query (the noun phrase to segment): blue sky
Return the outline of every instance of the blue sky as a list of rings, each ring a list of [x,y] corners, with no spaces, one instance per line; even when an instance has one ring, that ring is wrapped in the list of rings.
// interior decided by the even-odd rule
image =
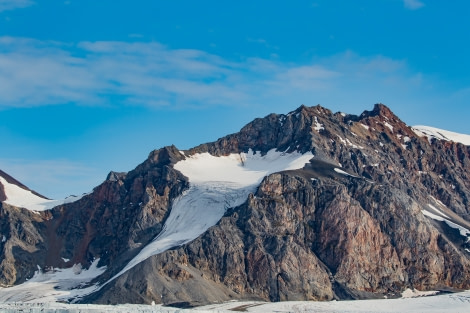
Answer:
[[[34,189],[52,198],[59,198],[88,191],[103,181],[109,170],[128,171],[144,160],[150,151],[173,143],[182,150],[235,132],[252,119],[274,112],[286,113],[302,105],[322,105],[332,110],[358,114],[379,102],[385,103],[409,125],[423,124],[470,134],[470,78],[469,1],[410,0],[304,1],[172,1],[74,0],[66,1],[44,0],[0,0],[0,139],[1,143],[0,168]]]

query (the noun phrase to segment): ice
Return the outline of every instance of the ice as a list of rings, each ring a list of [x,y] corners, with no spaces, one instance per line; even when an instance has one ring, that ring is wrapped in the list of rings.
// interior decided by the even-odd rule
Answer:
[[[439,291],[418,291],[420,290],[412,289],[409,288],[402,292],[402,298],[414,298],[419,297],[430,296],[435,295],[439,293]]]
[[[51,209],[56,206],[67,203],[70,203],[79,200],[83,196],[70,196],[63,200],[50,200],[40,197],[36,195],[30,191],[22,188],[14,184],[10,184],[2,177],[0,177],[0,182],[4,187],[5,193],[7,198],[4,202],[10,205],[18,207],[25,208],[32,211],[43,211]]]
[[[437,215],[426,210],[422,210],[421,212],[426,216],[439,221],[444,221],[448,226],[459,230],[460,234],[465,237],[467,237],[467,241],[470,241],[470,230],[447,219],[439,215]]]
[[[315,115],[314,120],[314,122],[315,126],[313,127],[318,133],[320,130],[324,130],[324,125],[320,123],[319,122],[317,117]]]
[[[355,176],[348,173],[338,168],[334,168],[334,171],[340,174],[347,176],[356,177],[356,178],[359,176]]]
[[[449,219],[449,217],[445,214],[432,205],[430,204],[428,204],[429,209],[430,208],[438,214],[445,218]]]
[[[26,282],[22,284],[11,287],[4,288],[0,288],[0,303],[9,302],[46,302],[67,301],[71,299],[78,299],[97,290],[98,286],[89,284],[94,278],[102,274],[106,269],[106,267],[96,267],[100,259],[96,259],[90,266],[89,269],[82,269],[81,264],[76,264],[72,267],[64,269],[55,268],[51,270],[44,272],[38,269],[33,277]]]
[[[194,312],[215,312],[213,311],[224,312],[243,311],[256,313],[269,312],[321,312],[325,313],[336,312],[346,312],[350,313],[369,312],[374,312],[378,313],[387,312],[409,312],[413,313],[424,312],[428,313],[453,312],[467,312],[470,305],[470,291],[466,291],[461,293],[439,295],[433,296],[424,296],[416,298],[383,299],[365,300],[339,301],[294,301],[276,302],[270,303],[253,301],[235,302],[228,302],[221,304],[214,304],[196,308]]]
[[[189,178],[190,188],[174,201],[170,214],[160,234],[149,244],[142,249],[139,254],[128,263],[112,280],[121,275],[136,265],[148,258],[172,248],[185,244],[193,240],[219,221],[227,209],[241,205],[247,198],[250,193],[254,192],[261,181],[268,174],[281,171],[302,168],[314,155],[310,152],[303,154],[297,152],[289,153],[278,152],[272,149],[266,155],[250,150],[246,153],[234,154],[218,157],[205,153],[195,154],[175,164],[174,168]]]
[[[427,136],[430,141],[432,137],[441,140],[452,141],[461,143],[465,145],[470,145],[470,135],[457,133],[428,126],[424,126],[418,125],[420,126],[413,126],[412,129],[419,137]]]
[[[393,132],[393,128],[394,129],[392,125],[387,122],[386,122],[383,124],[387,127]]]

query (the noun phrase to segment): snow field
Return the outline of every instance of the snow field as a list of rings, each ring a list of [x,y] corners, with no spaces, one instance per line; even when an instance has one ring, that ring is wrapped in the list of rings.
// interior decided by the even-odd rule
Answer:
[[[31,279],[22,284],[6,288],[0,288],[0,303],[18,302],[35,303],[39,303],[63,301],[80,298],[97,290],[97,285],[89,285],[89,282],[104,272],[106,267],[97,268],[98,258],[90,265],[89,269],[83,269],[79,263],[70,268],[62,269],[55,268],[49,271],[44,272],[39,268]]]
[[[429,139],[434,138],[442,140],[458,142],[468,146],[470,145],[470,135],[462,134],[453,132],[432,127],[418,125],[420,126],[413,126],[412,129],[419,137],[427,136]]]
[[[191,309],[181,309],[156,305],[134,305],[130,304],[113,306],[106,305],[48,303],[0,303],[0,312],[28,312],[32,313],[41,312],[54,312],[89,313],[108,312],[131,313],[138,312],[142,313],[153,312],[191,312],[195,313],[212,312],[227,312],[244,311],[256,313],[273,312],[321,312],[325,313],[336,312],[362,313],[367,312],[385,313],[404,312],[416,313],[420,312],[433,313],[444,312],[467,313],[470,306],[470,290],[460,293],[431,296],[422,296],[415,298],[385,299],[375,300],[334,301],[326,302],[302,301],[290,301],[270,303],[251,301],[245,301],[241,302],[235,301],[208,305]]]
[[[169,216],[161,233],[134,258],[116,275],[110,281],[121,275],[139,263],[152,256],[163,252],[171,248],[185,244],[195,239],[220,220],[227,209],[241,205],[247,198],[250,193],[255,191],[257,187],[265,176],[277,172],[302,168],[313,157],[312,153],[301,154],[297,152],[291,153],[282,153],[272,149],[263,157],[260,152],[254,152],[250,150],[246,153],[234,154],[218,157],[205,153],[193,155],[175,164],[174,168],[189,178],[190,188],[185,193],[175,200]]]
[[[78,200],[82,197],[76,197],[72,196],[67,198],[63,200],[51,200],[45,199],[34,194],[30,191],[22,188],[14,184],[10,184],[2,177],[0,177],[0,182],[4,187],[5,193],[7,198],[4,202],[10,205],[18,207],[25,208],[32,211],[43,211],[51,209],[56,206],[67,203],[73,202]]]

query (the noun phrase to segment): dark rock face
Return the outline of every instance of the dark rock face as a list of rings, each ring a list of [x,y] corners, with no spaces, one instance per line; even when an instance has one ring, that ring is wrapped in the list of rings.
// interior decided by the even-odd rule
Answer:
[[[312,152],[315,157],[303,169],[272,174],[266,177],[255,192],[241,206],[229,209],[219,223],[190,243],[150,257],[82,301],[100,303],[156,303],[194,305],[234,299],[261,299],[270,301],[350,299],[397,296],[406,288],[459,290],[470,286],[470,243],[459,232],[445,223],[430,219],[421,213],[431,205],[438,207],[455,223],[470,230],[470,147],[457,143],[420,138],[384,105],[378,103],[372,111],[366,111],[359,116],[334,113],[322,107],[301,107],[286,115],[272,114],[249,123],[240,132],[186,151],[185,155],[206,152],[219,156],[251,150],[265,152],[270,150]],[[84,265],[99,257],[101,265],[108,265],[108,270],[97,280],[104,282],[115,274],[160,232],[170,211],[173,200],[189,187],[188,179],[173,168],[173,164],[185,158],[174,146],[153,151],[146,161],[129,173],[110,173],[104,183],[80,200],[31,217],[22,211],[22,219],[35,219],[31,225],[38,233],[25,251],[44,251],[30,258],[41,261],[24,267],[10,266],[0,277],[9,283],[18,282],[29,274],[36,264],[47,266],[70,266],[78,261]],[[2,232],[13,224],[13,217],[4,218],[0,228]],[[350,175],[334,171],[340,167]],[[8,277],[8,271],[18,273]],[[18,233],[11,238],[24,236]],[[60,258],[71,259],[66,263]]]
[[[38,265],[44,268],[45,264],[46,244],[44,236],[45,229],[40,216],[27,210],[14,207],[4,203],[0,203],[0,251],[1,255],[0,264],[0,285],[5,286],[13,285],[16,282],[22,282],[27,278],[32,276]]]
[[[107,180],[102,184],[94,189],[93,193],[76,202],[58,207],[51,211],[52,217],[45,222],[50,230],[48,242],[55,243],[61,242],[56,249],[48,249],[48,259],[51,263],[63,257],[70,259],[70,265],[77,263],[88,264],[95,258],[100,258],[100,265],[106,265],[111,266],[111,270],[121,267],[160,232],[164,221],[168,215],[172,200],[182,192],[187,187],[188,183],[185,177],[170,166],[183,157],[175,147],[168,147],[151,153],[148,159],[134,170],[126,174],[122,173],[110,173]]]

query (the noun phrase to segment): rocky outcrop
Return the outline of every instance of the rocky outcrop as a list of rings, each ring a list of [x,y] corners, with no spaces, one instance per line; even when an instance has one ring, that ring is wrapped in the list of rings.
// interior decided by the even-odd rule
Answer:
[[[42,219],[39,215],[25,209],[14,207],[4,203],[0,203],[0,252],[2,257],[0,260],[0,286],[10,286],[16,283],[25,281],[26,278],[31,277],[38,266],[44,268],[46,264],[45,260],[46,248],[45,235],[45,230]]]

